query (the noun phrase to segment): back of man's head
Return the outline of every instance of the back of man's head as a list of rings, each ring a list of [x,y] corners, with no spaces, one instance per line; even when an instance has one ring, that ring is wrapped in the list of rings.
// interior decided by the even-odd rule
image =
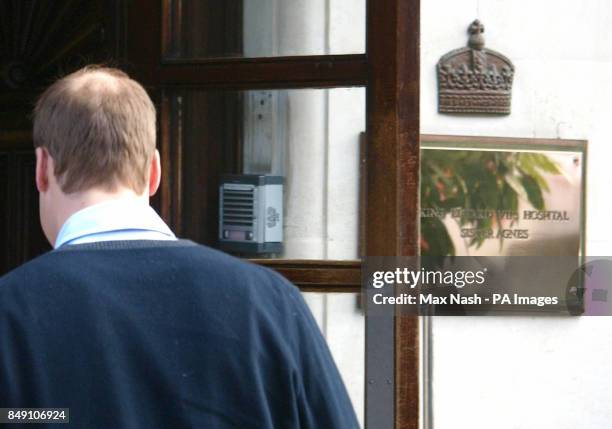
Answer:
[[[54,161],[54,173],[63,192],[69,194],[97,188],[112,192],[120,187],[126,187],[141,195],[146,189],[150,164],[155,151],[156,127],[156,115],[154,106],[143,87],[120,70],[104,67],[88,66],[57,81],[42,94],[35,107],[33,135],[35,147],[45,148]]]

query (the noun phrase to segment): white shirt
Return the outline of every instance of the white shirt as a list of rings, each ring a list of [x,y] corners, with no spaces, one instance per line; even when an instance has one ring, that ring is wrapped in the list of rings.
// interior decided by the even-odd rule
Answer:
[[[153,209],[142,201],[131,198],[112,200],[87,207],[75,213],[66,220],[59,232],[54,247],[56,249],[63,245],[68,245],[106,241],[129,240],[177,240],[176,236]]]

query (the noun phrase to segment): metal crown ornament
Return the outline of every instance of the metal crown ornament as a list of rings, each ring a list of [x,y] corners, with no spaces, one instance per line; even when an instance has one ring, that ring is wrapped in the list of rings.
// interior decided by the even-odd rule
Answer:
[[[485,48],[484,27],[480,21],[476,20],[468,27],[469,36],[468,47],[454,50],[441,57],[437,65],[439,94],[439,113],[468,113],[511,114],[511,104],[512,88],[515,68],[511,61],[503,55],[495,51]]]

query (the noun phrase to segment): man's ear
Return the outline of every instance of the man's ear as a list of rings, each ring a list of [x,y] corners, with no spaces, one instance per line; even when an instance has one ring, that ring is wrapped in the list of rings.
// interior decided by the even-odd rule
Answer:
[[[37,188],[39,193],[45,193],[49,187],[49,183],[50,165],[49,160],[50,156],[46,148],[40,147],[35,148],[36,159],[36,163],[35,180]]]
[[[150,167],[149,182],[149,196],[152,197],[156,193],[159,188],[161,179],[161,170],[160,155],[157,149],[156,149],[152,158]]]

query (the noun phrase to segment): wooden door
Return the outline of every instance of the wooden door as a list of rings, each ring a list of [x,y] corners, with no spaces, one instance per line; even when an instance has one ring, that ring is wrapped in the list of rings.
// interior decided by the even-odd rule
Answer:
[[[128,21],[138,22],[128,37],[127,51],[135,76],[147,85],[160,101],[162,133],[160,143],[166,173],[157,203],[161,213],[182,235],[210,244],[210,227],[215,221],[203,219],[199,214],[216,212],[215,198],[205,197],[214,193],[196,169],[185,164],[192,157],[201,157],[201,165],[208,165],[203,152],[211,143],[204,140],[202,145],[192,138],[178,136],[184,128],[176,125],[176,112],[189,112],[189,106],[176,106],[178,102],[213,95],[216,91],[275,90],[364,86],[367,90],[367,132],[364,156],[365,169],[363,255],[415,255],[418,250],[419,132],[419,0],[367,0],[367,46],[364,54],[312,55],[307,54],[251,57],[242,56],[233,37],[220,38],[228,43],[221,54],[205,47],[200,55],[177,48],[176,33],[190,35],[189,24],[179,16],[187,1],[165,0],[153,3],[144,0],[133,2],[128,14]],[[389,368],[388,378],[366,385],[366,424],[375,429],[417,428],[419,423],[419,362],[418,321],[416,317],[397,317],[381,329],[390,333],[391,351],[382,357],[369,352],[378,348],[376,335],[368,336],[367,365]],[[351,261],[266,259],[255,261],[276,269],[305,291],[330,291],[359,292],[361,260]],[[218,164],[212,170],[238,169],[240,165],[240,131],[234,136],[221,136],[227,144],[216,155]],[[217,37],[235,29],[224,20],[218,20]],[[207,14],[201,11],[201,19],[206,19]],[[207,129],[205,117],[201,129]],[[283,0],[272,3],[282,6]],[[373,327],[376,321],[367,321]],[[208,177],[216,184],[215,177]]]
[[[367,44],[365,53],[340,55],[311,55],[241,58],[243,35],[236,31],[228,35],[223,29],[238,27],[243,2],[237,0],[215,2],[214,8],[201,10],[203,2],[176,0],[71,0],[21,2],[0,0],[0,234],[0,274],[47,249],[38,224],[37,194],[33,184],[33,159],[29,117],[36,95],[56,77],[91,62],[107,62],[121,67],[146,86],[158,106],[160,141],[164,174],[161,191],[153,203],[178,234],[213,246],[215,240],[216,186],[219,174],[238,169],[240,162],[240,99],[224,97],[223,107],[194,115],[189,103],[202,103],[201,97],[209,97],[207,105],[214,105],[215,91],[364,86],[367,92],[363,234],[363,255],[415,255],[418,247],[419,118],[419,0],[367,0]],[[368,384],[366,391],[366,422],[377,429],[419,427],[418,329],[415,317],[396,317],[388,328],[392,338],[391,352],[378,362],[369,351],[377,348],[375,335],[367,338],[369,364],[390,367],[390,377],[380,389],[377,383]],[[262,260],[305,290],[359,292],[361,261],[296,260]],[[206,36],[196,40],[185,39],[180,47],[170,35],[184,26],[193,26],[197,17],[206,28]],[[181,125],[185,120],[199,123],[199,131],[185,139]],[[390,401],[375,403],[378,394],[391,393]],[[376,415],[391,416],[377,427]],[[227,126],[216,127],[222,120]]]
[[[86,64],[103,62],[118,63],[119,15],[119,3],[111,0],[12,1],[1,0],[0,5],[0,235],[0,275],[36,256],[50,249],[40,227],[38,219],[38,196],[34,182],[34,157],[31,133],[31,114],[36,98],[45,87],[59,76],[66,74]]]

